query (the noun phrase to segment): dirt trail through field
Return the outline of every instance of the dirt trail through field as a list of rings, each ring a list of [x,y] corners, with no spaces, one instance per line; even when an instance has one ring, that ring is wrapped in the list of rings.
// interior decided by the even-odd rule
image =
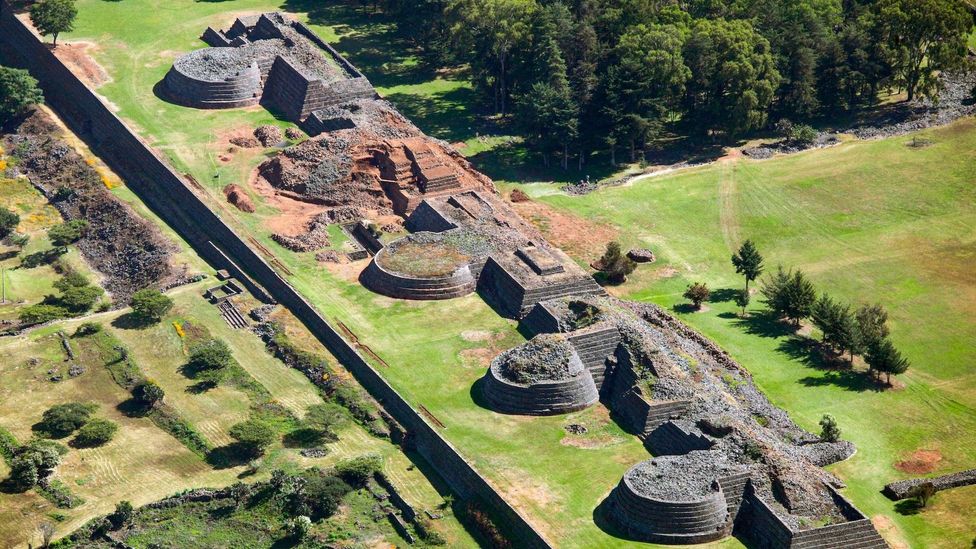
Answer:
[[[736,169],[734,157],[730,155],[722,159],[722,170],[719,183],[719,196],[720,206],[719,210],[720,222],[724,241],[729,250],[736,250],[741,242],[735,206],[736,184]]]

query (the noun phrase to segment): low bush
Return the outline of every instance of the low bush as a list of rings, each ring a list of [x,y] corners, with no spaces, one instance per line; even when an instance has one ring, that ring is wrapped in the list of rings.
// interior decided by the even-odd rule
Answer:
[[[118,430],[118,425],[111,421],[104,419],[93,419],[79,429],[77,434],[73,442],[76,446],[83,447],[94,447],[101,446],[111,441]]]
[[[383,463],[382,459],[379,455],[373,454],[369,454],[359,457],[341,461],[335,465],[335,469],[338,476],[354,487],[364,487],[372,475],[381,470]]]
[[[95,404],[68,403],[54,406],[43,413],[42,420],[35,426],[35,430],[50,438],[62,438],[69,435],[86,424],[97,407]]]
[[[55,305],[41,303],[26,307],[20,311],[18,316],[21,323],[27,325],[36,325],[68,317],[70,314],[68,310],[63,307]]]

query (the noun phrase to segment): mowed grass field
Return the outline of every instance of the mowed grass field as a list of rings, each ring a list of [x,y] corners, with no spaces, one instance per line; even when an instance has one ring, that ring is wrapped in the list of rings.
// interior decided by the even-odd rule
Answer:
[[[893,466],[921,448],[941,453],[932,475],[976,467],[976,215],[976,120],[969,119],[917,135],[934,143],[924,148],[907,147],[913,136],[860,142],[763,161],[733,160],[599,191],[583,197],[568,197],[545,185],[521,187],[557,210],[616,230],[624,246],[648,246],[658,255],[657,263],[643,267],[613,293],[673,308],[687,285],[700,280],[714,290],[743,287],[728,259],[745,238],[753,239],[766,258],[767,273],[779,265],[804,269],[820,290],[855,304],[880,302],[890,311],[891,338],[913,364],[897,390],[878,391],[861,374],[826,370],[782,327],[762,316],[758,294],[752,299],[753,320],[736,318],[737,308],[731,301],[709,303],[705,313],[678,313],[681,318],[716,341],[752,372],[758,385],[804,427],[817,433],[820,415],[830,413],[838,419],[844,437],[858,445],[855,457],[830,469],[849,484],[846,494],[864,511],[877,518],[889,541],[917,547],[969,547],[976,535],[976,487],[938,493],[929,509],[917,514],[903,514],[879,492],[885,483],[910,476]]]

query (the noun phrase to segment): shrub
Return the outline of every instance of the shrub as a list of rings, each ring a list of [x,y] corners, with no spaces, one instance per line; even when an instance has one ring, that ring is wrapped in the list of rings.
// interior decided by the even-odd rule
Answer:
[[[88,221],[77,219],[53,226],[48,231],[49,238],[54,246],[63,247],[75,242],[84,236],[89,226]]]
[[[136,386],[133,390],[133,396],[142,403],[149,406],[154,406],[163,400],[165,393],[162,387],[152,380],[148,380]]]
[[[925,508],[936,492],[934,485],[930,482],[925,482],[911,488],[908,493],[908,497],[915,498],[921,508]]]
[[[217,370],[222,369],[230,365],[232,360],[232,356],[229,348],[226,343],[218,339],[212,339],[192,346],[190,350],[189,364],[195,370]]]
[[[92,308],[98,300],[104,293],[102,288],[95,286],[85,286],[81,287],[69,287],[56,301],[70,312],[78,314],[86,312]]]
[[[115,510],[108,518],[115,529],[119,529],[131,520],[133,513],[133,505],[128,501],[123,500],[116,505]]]
[[[696,309],[700,309],[703,302],[709,299],[710,295],[710,289],[703,283],[696,282],[686,288],[686,290],[682,296],[691,301]]]
[[[27,325],[35,325],[63,318],[69,316],[69,312],[63,307],[55,305],[41,303],[29,306],[21,310],[18,316],[21,323]]]
[[[13,118],[27,112],[29,108],[43,101],[43,95],[38,85],[38,81],[30,75],[28,71],[14,68],[0,66],[0,125]]]
[[[74,444],[80,447],[95,447],[103,445],[111,441],[118,430],[118,425],[111,421],[104,419],[93,419],[79,429],[77,434],[74,440]]]
[[[636,263],[621,252],[621,248],[618,242],[613,241],[609,243],[603,256],[598,260],[597,265],[606,275],[608,280],[612,283],[621,283],[626,280],[626,276],[632,273],[637,267]]]
[[[790,130],[787,139],[792,142],[802,144],[808,144],[812,143],[816,140],[818,133],[812,126],[805,124],[794,124]]]
[[[73,270],[68,270],[63,276],[53,283],[53,287],[59,291],[64,292],[72,288],[89,286],[90,282],[84,274]]]
[[[303,540],[308,534],[311,528],[312,522],[310,518],[306,516],[299,516],[290,519],[285,523],[285,528],[290,538],[297,541]]]
[[[822,418],[819,423],[821,427],[821,440],[828,442],[837,442],[840,438],[841,433],[838,425],[835,419],[830,414],[825,414]]]
[[[42,420],[37,426],[37,430],[48,435],[48,438],[64,438],[87,423],[91,415],[97,408],[94,404],[69,403],[54,406],[43,413]]]
[[[40,478],[40,476],[37,465],[30,456],[21,455],[14,458],[10,465],[10,471],[8,481],[14,487],[21,490],[26,490],[36,485]]]
[[[0,206],[0,238],[5,238],[10,235],[20,222],[20,217],[14,212],[4,207]],[[0,94],[0,101],[3,101],[2,94]],[[0,71],[4,70],[4,68],[0,67]]]
[[[96,322],[83,322],[77,329],[74,335],[77,337],[84,337],[96,334],[101,332],[103,328],[102,325]]]
[[[364,487],[371,476],[382,468],[382,459],[379,455],[373,454],[369,454],[359,457],[341,461],[335,467],[338,476],[354,487]]]
[[[274,442],[276,434],[270,426],[263,422],[256,420],[247,420],[233,426],[230,430],[229,434],[233,438],[251,454],[259,454],[263,452],[265,448]]]
[[[318,474],[308,478],[304,491],[304,499],[312,513],[312,517],[317,520],[331,516],[336,512],[344,496],[354,489],[342,479],[332,475]]]
[[[326,403],[314,405],[308,408],[304,421],[310,428],[320,432],[329,432],[333,429],[345,423],[347,418],[345,410],[339,405]]]
[[[138,291],[133,294],[130,305],[137,316],[151,322],[159,322],[173,307],[173,300],[158,290],[150,289],[146,288]]]

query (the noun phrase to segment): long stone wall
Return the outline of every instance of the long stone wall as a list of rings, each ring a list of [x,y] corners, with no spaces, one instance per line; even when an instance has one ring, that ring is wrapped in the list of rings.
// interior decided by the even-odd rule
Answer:
[[[912,489],[917,486],[928,483],[932,484],[933,488],[938,491],[964,486],[972,485],[976,485],[976,469],[968,470],[932,478],[918,478],[898,481],[887,484],[884,488],[883,493],[892,500],[900,500],[909,497]]]
[[[489,482],[394,389],[377,372],[312,306],[212,211],[190,186],[129,129],[107,106],[55,57],[25,25],[16,18],[5,0],[0,0],[0,55],[6,64],[26,67],[41,82],[47,102],[62,118],[128,185],[156,213],[172,227],[205,259],[217,268],[228,268],[232,275],[260,295],[266,291],[296,315],[397,421],[406,427],[417,450],[462,498],[476,501],[499,520],[515,544],[524,547],[550,547],[549,543],[521,513],[504,500]]]

